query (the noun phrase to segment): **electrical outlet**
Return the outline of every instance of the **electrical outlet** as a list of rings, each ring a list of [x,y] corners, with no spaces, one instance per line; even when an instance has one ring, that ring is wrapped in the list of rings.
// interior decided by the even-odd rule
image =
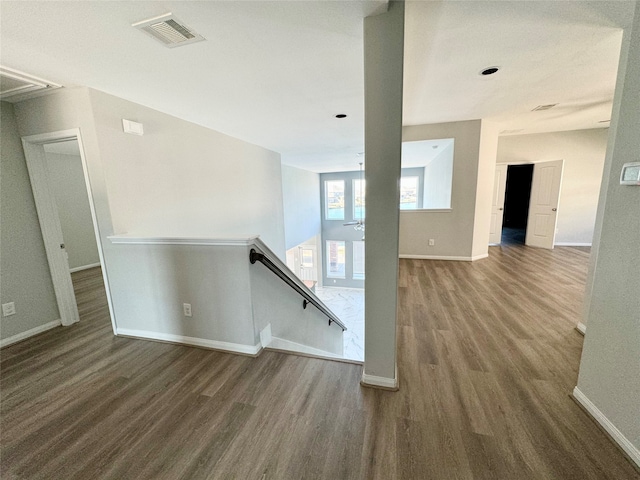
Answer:
[[[4,317],[10,316],[16,314],[15,304],[14,302],[10,302],[8,303],[2,304],[2,313]]]
[[[183,310],[184,316],[188,317],[192,317],[192,309],[191,304],[187,303],[183,303]]]
[[[428,241],[428,245],[431,246],[435,246],[435,239],[429,239]]]

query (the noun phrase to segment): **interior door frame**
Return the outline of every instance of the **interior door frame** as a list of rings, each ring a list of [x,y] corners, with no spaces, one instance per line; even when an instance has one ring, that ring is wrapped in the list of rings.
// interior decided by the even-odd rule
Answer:
[[[114,332],[116,327],[110,290],[107,273],[105,267],[103,248],[99,230],[94,202],[81,133],[79,128],[22,137],[22,144],[41,230],[55,294],[63,327],[79,322],[79,314],[67,259],[60,245],[63,236],[56,204],[49,182],[44,145],[64,141],[77,140],[78,144],[94,230],[106,293],[111,321]]]
[[[501,165],[507,165],[507,174],[508,172],[508,167],[512,165],[534,165],[534,173],[535,171],[535,165],[547,162],[550,160],[537,160],[535,161],[519,161],[510,163],[508,162],[497,163],[496,166]],[[556,227],[554,227],[554,235],[553,244],[552,249],[555,245],[555,230],[557,226],[558,211],[556,211]],[[562,182],[564,175],[564,167],[562,173],[560,180],[560,186],[559,197],[561,193],[562,187]],[[530,210],[527,213],[527,230],[528,228],[529,216]],[[505,180],[504,184],[505,192],[506,194],[506,187],[507,183]],[[496,246],[501,244],[493,244],[489,243],[489,245]],[[530,199],[533,192],[531,189],[530,194]],[[557,159],[563,161],[563,167],[564,165],[564,159]],[[559,209],[559,198],[558,199],[558,205],[557,209]],[[500,226],[500,230],[502,231],[502,226]],[[526,244],[526,240],[525,238],[525,246]],[[506,202],[506,195],[505,200]]]
[[[490,222],[490,227],[489,246],[499,246],[502,242],[501,238],[504,219],[504,208],[506,197],[506,189],[507,175],[509,164],[505,163],[497,163],[494,173],[494,187],[492,193],[493,197],[492,202]],[[497,200],[502,197],[502,205],[497,208],[501,211],[500,220],[500,224],[496,223],[495,227],[499,232],[497,241],[492,241],[491,234],[491,222],[493,221],[494,207],[497,207],[500,202]],[[495,186],[497,174],[496,174],[501,167],[504,167],[502,178],[500,178],[499,184]]]

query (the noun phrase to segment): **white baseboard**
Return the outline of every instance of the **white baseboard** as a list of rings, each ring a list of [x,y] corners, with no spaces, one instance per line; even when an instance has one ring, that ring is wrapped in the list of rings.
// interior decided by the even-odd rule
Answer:
[[[585,325],[581,322],[576,325],[576,330],[582,334],[583,335],[585,335],[586,331],[586,325]]]
[[[98,263],[95,263],[78,267],[71,268],[69,271],[72,273],[93,268],[98,267],[101,265],[99,261]]]
[[[565,242],[554,242],[554,246],[572,246],[591,247],[593,243],[585,243]]]
[[[603,413],[599,410],[597,406],[590,401],[576,386],[573,391],[573,397],[611,437],[622,449],[635,464],[640,468],[640,450],[633,445]]]
[[[277,337],[272,337],[269,346],[270,349],[289,352],[306,354],[305,355],[319,358],[336,359],[342,359],[342,356],[331,352],[319,349]]]
[[[4,339],[0,340],[0,348],[11,345],[46,331],[52,329],[61,325],[61,320],[59,319],[31,329]]]
[[[260,333],[260,341],[263,348],[269,346],[269,345],[272,341],[272,337],[271,324],[269,323]]]
[[[400,254],[398,258],[405,259],[413,259],[436,260],[459,261],[474,261],[488,257],[488,253],[470,257],[462,256],[452,256],[430,255],[418,255]]]
[[[262,347],[260,344],[254,345],[249,345],[226,342],[192,337],[155,332],[136,330],[117,328],[117,335],[136,338],[160,341],[170,343],[201,347],[233,353],[255,356],[261,351]]]
[[[394,378],[390,378],[371,375],[366,374],[364,368],[363,369],[361,384],[364,386],[378,387],[391,390],[398,390],[398,375],[397,366],[396,364]]]

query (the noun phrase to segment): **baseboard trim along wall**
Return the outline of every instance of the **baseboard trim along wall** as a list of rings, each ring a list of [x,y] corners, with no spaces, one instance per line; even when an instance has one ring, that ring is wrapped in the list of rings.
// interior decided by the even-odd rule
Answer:
[[[418,255],[400,254],[398,258],[405,259],[414,259],[435,260],[468,261],[474,261],[489,257],[488,256],[488,253],[470,257],[460,256],[452,256],[430,255]]]
[[[366,374],[364,368],[363,369],[362,378],[360,383],[364,386],[384,389],[391,390],[395,391],[399,389],[397,365],[396,364],[394,378],[390,378],[371,375]]]
[[[297,353],[316,358],[336,360],[343,360],[344,358],[337,354],[308,346],[284,339],[277,337],[272,337],[268,346],[269,350],[273,350],[290,353]]]
[[[117,335],[122,336],[163,342],[177,344],[201,347],[233,353],[255,356],[261,351],[262,347],[260,344],[254,345],[248,345],[219,341],[204,339],[193,337],[146,331],[117,328]]]
[[[640,450],[633,445],[604,414],[600,411],[596,405],[591,402],[577,386],[573,389],[573,397],[585,410],[610,436],[636,465],[640,468]]]
[[[586,331],[586,325],[585,325],[581,322],[576,325],[576,330],[582,334],[583,335],[585,335]]]
[[[556,242],[555,241],[554,246],[574,246],[587,247],[591,247],[593,243],[585,243],[565,242]]]
[[[20,333],[4,339],[0,341],[0,348],[11,345],[54,328],[61,325],[61,321],[62,320],[58,319],[45,324]]]
[[[71,268],[69,271],[72,273],[97,267],[98,267],[101,265],[98,261],[98,263],[95,263],[78,267]]]

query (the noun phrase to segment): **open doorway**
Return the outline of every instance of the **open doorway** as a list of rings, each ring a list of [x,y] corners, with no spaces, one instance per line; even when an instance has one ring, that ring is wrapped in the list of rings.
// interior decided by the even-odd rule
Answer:
[[[534,166],[533,164],[524,164],[522,165],[509,165],[507,170],[503,221],[502,226],[502,243],[509,244],[524,244],[525,242]]]
[[[102,248],[83,148],[79,128],[46,134],[23,137],[22,141],[35,203],[62,325],[67,326],[78,322],[81,317],[80,311],[109,311],[114,332],[115,327],[108,282],[105,270]]]

